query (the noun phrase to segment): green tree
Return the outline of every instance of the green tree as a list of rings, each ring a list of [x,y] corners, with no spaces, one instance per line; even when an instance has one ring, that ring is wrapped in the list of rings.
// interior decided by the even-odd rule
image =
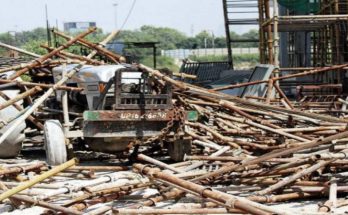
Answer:
[[[195,37],[188,37],[186,40],[182,41],[181,45],[180,43],[178,47],[182,48],[183,49],[195,49],[199,47],[199,40]]]
[[[39,47],[43,44],[46,44],[47,46],[47,41],[45,40],[32,40],[25,43],[25,44],[20,47],[23,48],[25,50],[38,54],[42,55],[47,53],[46,49]]]
[[[16,41],[19,45],[23,45],[24,44],[31,41],[35,41],[42,40],[40,41],[46,40],[47,42],[47,30],[44,28],[36,28],[30,31],[16,32],[15,36],[16,40]]]
[[[224,37],[217,37],[217,39],[216,37],[214,41],[215,43],[215,47],[218,48],[225,48],[227,47],[226,38]]]
[[[224,36],[217,37],[212,35],[211,31],[203,31],[192,37],[190,37],[175,29],[164,27],[158,27],[146,25],[139,29],[133,30],[125,30],[119,33],[114,41],[123,42],[159,42],[157,51],[158,59],[158,63],[159,67],[164,67],[168,64],[168,67],[176,68],[173,60],[172,59],[160,56],[160,50],[179,49],[189,49],[204,48],[206,42],[207,48],[212,48],[214,43],[215,48],[226,48],[226,40]],[[47,32],[45,28],[37,28],[30,31],[16,32],[15,34],[7,33],[0,33],[0,41],[12,45],[40,54],[48,53],[45,49],[40,48],[40,44],[47,44]],[[144,63],[145,61],[148,65],[152,65],[152,49],[147,49],[131,48],[125,48],[125,52],[127,55],[136,56],[137,61]],[[242,39],[258,39],[258,30],[250,30],[250,31],[241,35],[231,31],[231,38],[235,40]],[[108,34],[101,30],[87,36],[86,39],[95,43],[103,40]],[[257,43],[253,42],[251,43],[233,43],[232,47],[257,47]],[[73,45],[67,50],[73,53],[80,54],[81,52],[81,46],[77,45]],[[66,40],[57,36],[51,38],[55,38],[58,45],[66,43]],[[214,59],[225,59],[225,56],[219,56]],[[248,56],[249,60],[254,60],[254,56]],[[4,53],[4,49],[0,49],[0,55]],[[241,58],[242,61],[247,58]]]
[[[257,30],[253,29],[248,32],[243,34],[242,36],[246,39],[254,40],[258,40],[259,38],[259,32]],[[256,42],[247,42],[249,43],[245,43],[245,47],[258,47],[258,43]]]
[[[0,41],[6,44],[12,45],[15,46],[17,41],[16,42],[16,38],[12,35],[9,33],[3,33],[1,34],[0,35]]]
[[[198,48],[205,48],[205,45],[207,45],[207,48],[212,48],[213,41],[212,43],[213,38],[212,34],[207,31],[203,31],[199,33],[195,36],[198,42]]]
[[[159,56],[161,50],[177,49],[183,46],[187,40],[187,36],[179,31],[170,28],[162,27],[158,27],[150,26],[146,25],[141,27],[142,28],[132,31],[123,31],[117,36],[116,40],[123,42],[158,42],[157,49],[158,50],[157,55]],[[126,55],[135,56],[136,60],[140,62],[145,64],[152,65],[152,60],[153,54],[151,49],[127,48],[127,46],[125,50]],[[158,57],[158,67],[160,68],[167,64],[172,68],[174,64],[173,60],[164,57]]]
[[[233,40],[248,39],[257,40],[259,36],[258,35],[258,31],[254,29],[251,29],[251,30],[241,35],[237,34],[238,33],[232,32],[230,33],[232,41]],[[256,42],[234,42],[233,44],[232,42],[232,47],[237,47],[235,48],[244,47],[258,47],[258,43]]]

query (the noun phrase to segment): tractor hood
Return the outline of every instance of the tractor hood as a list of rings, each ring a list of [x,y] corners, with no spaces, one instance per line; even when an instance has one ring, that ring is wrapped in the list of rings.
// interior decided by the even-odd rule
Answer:
[[[81,68],[79,72],[74,75],[71,79],[66,82],[69,83],[80,83],[101,82],[107,82],[114,76],[116,71],[120,69],[126,68],[126,66],[124,65],[108,65],[96,66],[86,65]],[[76,64],[67,64],[69,65],[56,67],[53,70],[54,81],[56,82],[60,80],[63,77],[61,77],[64,70],[68,72],[78,65]]]

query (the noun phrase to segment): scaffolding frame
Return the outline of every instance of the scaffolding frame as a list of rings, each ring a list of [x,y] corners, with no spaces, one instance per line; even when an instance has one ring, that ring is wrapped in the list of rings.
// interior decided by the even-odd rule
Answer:
[[[232,48],[233,44],[239,43],[254,42],[259,42],[259,40],[241,39],[236,39],[232,38],[231,33],[231,29],[235,31],[237,26],[254,25],[256,26],[259,25],[258,16],[259,11],[258,10],[258,0],[222,0],[223,6],[224,17],[225,25],[226,41],[228,52],[228,60],[232,70],[234,66],[233,63],[233,57]],[[248,14],[247,18],[241,14]],[[254,15],[256,17],[251,17]]]
[[[273,15],[271,18],[270,11],[271,11],[270,0],[259,0],[258,3],[259,10],[260,36],[260,62],[274,64],[275,55],[273,53],[277,39],[273,34],[277,34],[280,32],[285,32],[289,34],[296,32],[306,32],[311,34],[311,41],[313,60],[316,66],[334,65],[339,64],[347,60],[343,55],[348,53],[347,51],[343,51],[343,47],[348,45],[342,39],[342,30],[346,33],[347,29],[341,29],[347,27],[348,17],[348,0],[324,0],[320,1],[320,14],[310,15],[294,15],[291,11],[287,10],[287,15],[274,16],[277,10],[273,10]],[[274,9],[278,6],[276,1],[273,0]],[[290,45],[292,45],[290,40]],[[342,47],[342,42],[344,43]]]
[[[315,14],[299,14],[288,9],[282,8],[280,16],[279,13],[277,0],[258,0],[259,18],[259,35],[260,63],[269,64],[273,64],[277,68],[283,67],[292,68],[322,67],[341,64],[348,61],[348,45],[347,41],[348,31],[348,0],[318,0],[319,4],[319,11]],[[313,83],[341,83],[343,72],[324,73],[312,76]],[[284,52],[280,63],[279,46],[279,34],[284,35],[281,39],[281,45],[286,46],[287,59],[284,59]],[[278,76],[278,69],[274,75]],[[301,44],[300,37],[303,40]],[[281,69],[283,72],[287,70]]]

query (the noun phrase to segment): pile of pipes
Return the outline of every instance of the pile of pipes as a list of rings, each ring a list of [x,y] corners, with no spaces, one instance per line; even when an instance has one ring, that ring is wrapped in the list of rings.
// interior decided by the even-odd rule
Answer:
[[[257,83],[271,83],[269,88],[274,87],[285,102],[282,106],[271,102],[248,100],[195,86],[176,80],[161,72],[140,64],[137,67],[163,83],[172,85],[174,89],[173,99],[176,106],[184,110],[195,110],[198,114],[198,120],[194,122],[185,121],[185,133],[191,137],[193,145],[191,154],[185,156],[185,161],[176,163],[170,162],[167,156],[152,150],[147,154],[137,154],[135,161],[131,166],[124,163],[93,166],[73,159],[61,165],[51,167],[40,161],[20,160],[1,160],[0,181],[0,213],[17,209],[36,214],[48,214],[54,212],[65,214],[212,214],[323,214],[330,212],[342,213],[348,203],[344,196],[348,189],[345,184],[348,166],[348,142],[347,119],[330,115],[318,114],[297,109],[286,97],[276,83],[279,77]],[[1,109],[13,105],[20,113],[0,137],[0,144],[25,120],[32,122],[38,129],[42,129],[42,123],[32,115],[56,90],[82,90],[75,87],[63,86],[85,64],[100,65],[105,63],[92,58],[97,54],[102,55],[113,63],[121,63],[124,58],[107,50],[102,46],[114,36],[114,33],[99,44],[94,44],[82,38],[96,30],[91,29],[73,38],[61,34],[69,42],[57,48],[46,47],[50,52],[42,57],[29,53],[36,59],[25,64],[9,66],[0,72],[16,70],[8,79],[0,79],[0,84],[29,87],[27,91],[14,100],[10,99]],[[46,75],[53,66],[72,62],[77,65],[55,84],[27,82],[15,79],[24,74]],[[88,56],[74,55],[63,50],[76,43],[81,44],[93,50]],[[16,102],[25,98],[32,98],[38,91],[41,95],[29,101],[30,105],[26,108],[16,107]],[[306,200],[318,200],[316,207],[306,208]],[[300,206],[279,206],[279,203],[294,202],[304,203]],[[329,71],[325,68],[308,74]],[[330,69],[344,68],[348,65],[341,65]],[[228,87],[230,88],[241,87],[246,84]]]

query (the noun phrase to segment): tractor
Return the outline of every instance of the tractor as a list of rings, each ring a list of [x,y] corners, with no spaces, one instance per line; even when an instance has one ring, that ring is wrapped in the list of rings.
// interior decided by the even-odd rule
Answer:
[[[155,142],[159,142],[161,146],[165,146],[171,159],[175,161],[182,161],[185,154],[190,153],[191,147],[191,140],[184,132],[184,121],[188,119],[194,120],[195,113],[187,112],[172,103],[172,86],[154,78],[132,65],[123,64],[117,65],[85,66],[68,81],[66,85],[82,88],[82,92],[57,90],[54,102],[50,101],[47,106],[60,104],[63,109],[64,120],[50,119],[45,121],[44,128],[44,134],[47,162],[51,165],[57,165],[63,163],[67,160],[72,140],[80,139],[89,148],[93,151],[109,153],[118,153],[134,147]],[[57,67],[53,69],[54,82],[59,81],[64,74],[76,65],[72,64]],[[73,109],[75,113],[81,111],[82,117],[76,117],[71,121],[68,114]],[[168,70],[166,75],[171,75]]]

